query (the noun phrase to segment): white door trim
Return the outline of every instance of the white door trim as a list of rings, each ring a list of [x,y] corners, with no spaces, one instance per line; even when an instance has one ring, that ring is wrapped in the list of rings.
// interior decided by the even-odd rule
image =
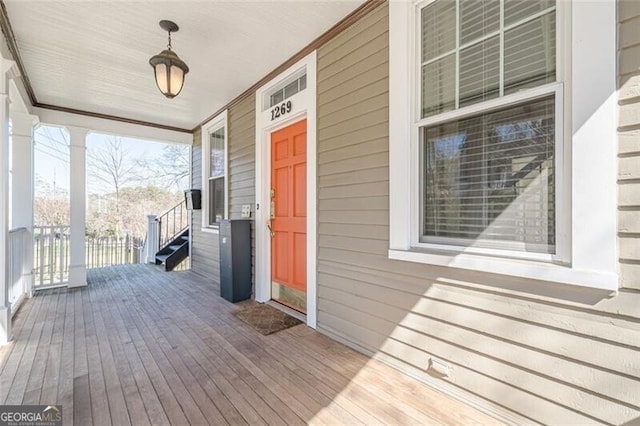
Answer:
[[[270,137],[272,132],[306,118],[307,122],[307,307],[306,322],[309,327],[316,328],[317,320],[317,285],[316,281],[317,237],[317,197],[316,98],[316,52],[314,51],[256,91],[256,221],[255,225],[256,239],[256,259],[255,300],[263,303],[271,300],[271,239],[267,227],[270,211]],[[265,109],[265,100],[276,87],[280,86],[298,74],[306,69],[307,81],[306,89],[288,98],[283,102],[292,101],[285,114],[275,118],[272,111],[278,106]]]

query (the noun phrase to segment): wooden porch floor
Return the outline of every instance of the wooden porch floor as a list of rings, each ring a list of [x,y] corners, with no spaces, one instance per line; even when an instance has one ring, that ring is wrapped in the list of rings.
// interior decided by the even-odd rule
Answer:
[[[218,297],[218,286],[191,272],[166,273],[148,264],[89,270],[89,287],[75,290],[62,289],[42,291],[25,303],[15,317],[13,342],[0,350],[0,404],[62,404],[65,425],[226,424],[298,424],[311,423],[350,424],[498,424],[496,420],[439,393],[379,362],[370,359],[302,325],[268,336],[262,336],[231,314],[240,307]]]

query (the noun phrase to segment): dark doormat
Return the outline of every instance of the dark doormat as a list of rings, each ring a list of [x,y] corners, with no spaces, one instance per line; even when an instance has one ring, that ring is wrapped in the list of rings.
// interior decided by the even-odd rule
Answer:
[[[256,304],[234,313],[237,317],[254,328],[255,330],[264,335],[268,335],[285,329],[302,323],[301,321],[281,311],[266,304]]]

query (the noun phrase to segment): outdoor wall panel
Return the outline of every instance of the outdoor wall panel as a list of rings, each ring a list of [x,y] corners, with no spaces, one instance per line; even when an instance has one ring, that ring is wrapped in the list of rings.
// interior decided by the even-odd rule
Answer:
[[[389,224],[388,113],[388,42],[387,5],[383,5],[318,50],[318,329],[368,353],[375,355],[422,379],[455,392],[461,390],[534,421],[545,423],[623,423],[640,418],[640,366],[637,354],[640,349],[640,293],[623,289],[615,296],[585,287],[564,285],[493,274],[388,259]],[[637,254],[636,225],[640,195],[637,167],[623,159],[636,156],[638,139],[626,138],[620,168],[629,172],[629,180],[621,177],[620,194],[629,207],[619,222],[629,234],[621,238],[621,253],[630,259],[620,267],[622,277],[635,271]],[[430,376],[425,371],[431,355],[446,361],[454,368],[451,376],[443,379]]]
[[[242,205],[251,204],[252,216],[255,212],[255,96],[250,96],[230,108],[228,112],[228,157],[229,203],[228,210],[230,219],[240,219]],[[219,246],[218,235],[201,231],[201,225],[202,211],[193,211],[194,232],[193,230],[192,267],[197,273],[212,277],[218,284],[219,280]],[[201,152],[201,132],[199,129],[194,136],[192,184],[194,188],[201,188],[201,169],[202,165]],[[252,277],[255,263],[255,238],[254,227],[252,222],[252,246],[251,253]]]
[[[620,272],[620,280],[623,287],[636,289],[640,289],[640,224],[640,175],[640,59],[640,3],[632,0],[618,1],[619,33],[618,57],[619,61],[619,127],[618,200],[619,212],[618,217]]]
[[[191,233],[192,237],[191,254],[191,266],[194,271],[202,275],[212,279],[214,283],[219,283],[219,254],[218,235],[211,232],[202,231],[202,214],[203,210],[194,210],[192,213],[192,226]],[[194,140],[192,152],[192,188],[203,190],[202,185],[202,157],[201,128],[194,133]]]
[[[229,109],[228,121],[229,131],[228,149],[229,171],[229,219],[240,219],[242,205],[250,205],[253,219],[255,214],[255,94],[246,98]],[[251,220],[251,257],[252,283],[255,282],[255,222]]]
[[[640,17],[640,3],[635,0],[618,0],[618,17],[621,22],[625,22],[631,19],[635,18]]]
[[[318,329],[364,352],[376,355],[414,376],[454,393],[461,392],[481,403],[504,408],[537,423],[600,423],[623,424],[640,419],[640,310],[640,224],[640,64],[638,60],[640,49],[640,2],[619,1],[620,39],[619,55],[620,115],[618,182],[620,281],[623,288],[615,295],[585,287],[565,285],[447,267],[392,260],[388,259],[389,231],[389,106],[388,102],[389,72],[388,8],[385,3],[318,49],[317,125],[318,177]],[[229,217],[239,218],[242,204],[250,204],[255,214],[255,96],[250,96],[229,109]],[[217,236],[200,232],[200,211],[193,213],[193,269],[218,279]],[[431,356],[447,361],[454,369],[448,378],[435,378],[425,371]],[[193,157],[193,188],[201,187],[200,134],[195,133]],[[252,233],[252,266],[255,262],[255,233]]]

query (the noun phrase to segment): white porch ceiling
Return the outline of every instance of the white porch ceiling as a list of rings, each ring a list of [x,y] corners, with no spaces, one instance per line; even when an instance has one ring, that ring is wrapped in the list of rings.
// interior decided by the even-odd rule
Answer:
[[[190,130],[304,47],[360,5],[364,0],[276,1],[51,1],[5,0],[6,8],[21,58],[38,103],[138,120]],[[157,89],[148,59],[166,47],[167,35],[157,24],[162,19],[172,20],[180,26],[179,32],[172,34],[173,50],[190,66],[183,91],[175,99],[167,99]]]

